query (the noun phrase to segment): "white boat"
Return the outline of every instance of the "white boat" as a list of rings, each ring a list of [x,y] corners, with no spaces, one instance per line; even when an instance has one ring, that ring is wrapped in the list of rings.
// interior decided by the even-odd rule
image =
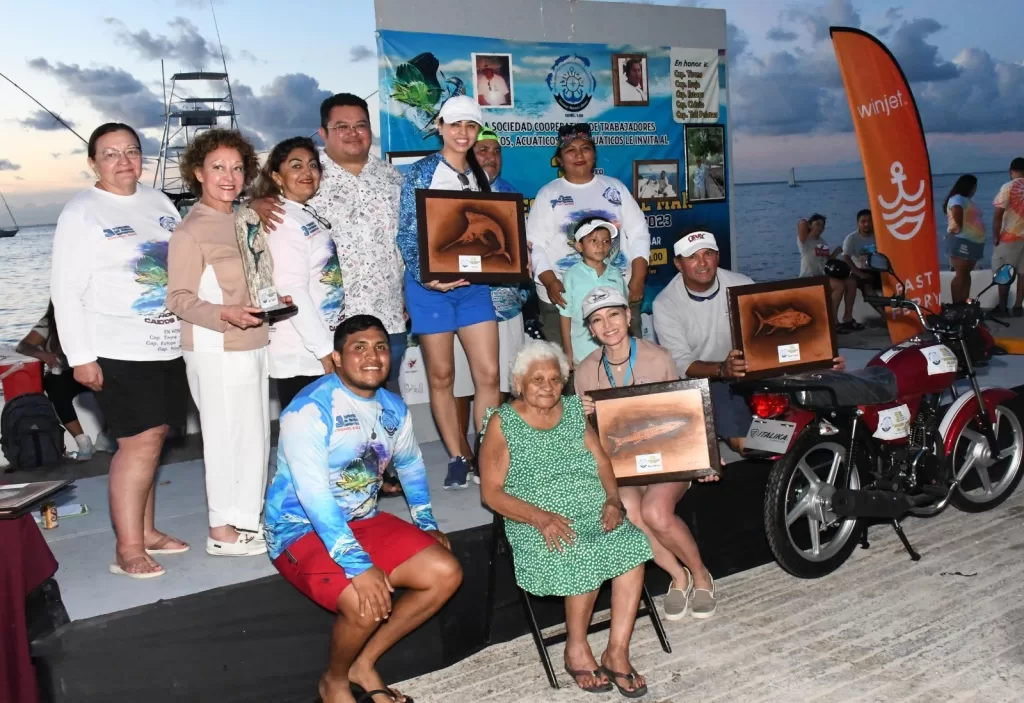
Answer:
[[[796,181],[795,176],[795,168],[791,167],[789,171],[789,175],[788,184],[789,187],[799,187],[799,185]]]
[[[13,224],[13,228],[7,227],[0,227],[0,238],[13,237],[18,233],[19,229],[12,212],[6,202],[6,201],[1,192],[0,193],[0,201],[2,201],[10,217]]]

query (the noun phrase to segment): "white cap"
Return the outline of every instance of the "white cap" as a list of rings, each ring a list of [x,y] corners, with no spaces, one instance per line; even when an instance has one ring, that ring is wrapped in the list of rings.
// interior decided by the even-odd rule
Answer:
[[[695,231],[680,238],[674,245],[674,255],[679,256],[688,257],[703,249],[711,249],[717,252],[719,250],[715,236],[711,233],[706,231]]]
[[[629,304],[625,296],[618,289],[607,286],[601,286],[594,289],[584,297],[582,304],[582,312],[585,321],[594,312],[601,309],[609,307],[628,307]]]
[[[594,219],[584,223],[578,227],[574,234],[575,241],[579,242],[587,235],[598,229],[604,228],[609,231],[611,239],[615,239],[618,235],[618,231],[616,226],[610,222],[600,219]]]
[[[466,95],[460,95],[449,98],[442,106],[437,117],[442,120],[447,124],[452,124],[461,121],[471,121],[483,126],[483,118],[481,109],[476,100]]]

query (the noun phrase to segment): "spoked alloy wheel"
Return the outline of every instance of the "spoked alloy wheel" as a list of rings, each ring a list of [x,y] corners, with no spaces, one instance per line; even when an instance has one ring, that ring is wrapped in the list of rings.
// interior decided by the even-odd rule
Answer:
[[[817,578],[832,572],[845,562],[856,545],[858,519],[838,517],[831,510],[831,498],[837,488],[860,489],[860,479],[857,471],[847,466],[845,459],[848,440],[844,433],[825,437],[811,431],[798,440],[791,451],[774,465],[768,481],[765,500],[765,526],[770,546],[779,564],[793,575],[804,578]]]
[[[1020,420],[1015,412],[1007,406],[999,405],[995,408],[995,428],[996,448],[991,448],[981,432],[977,418],[973,418],[957,436],[951,457],[955,474],[961,482],[950,501],[960,510],[967,512],[983,512],[998,506],[1012,494],[1022,478],[1021,465],[1024,454],[1024,435]]]

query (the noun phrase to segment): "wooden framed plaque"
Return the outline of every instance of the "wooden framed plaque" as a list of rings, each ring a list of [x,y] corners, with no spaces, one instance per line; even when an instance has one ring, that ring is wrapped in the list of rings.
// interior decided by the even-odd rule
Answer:
[[[472,191],[457,191],[422,189],[416,191],[421,280],[447,282],[463,279],[471,283],[494,284],[511,284],[529,281],[525,221],[522,195],[517,193],[483,193]]]
[[[744,381],[818,369],[831,368],[838,353],[835,326],[835,310],[831,300],[830,278],[822,276],[732,287],[728,289],[730,318],[733,347],[742,351],[748,366]]]
[[[16,484],[0,485],[0,519],[13,519],[33,511],[44,503],[67,490],[73,484],[72,480],[61,480]]]
[[[721,474],[720,457],[714,423],[709,385],[707,379],[684,380],[590,391],[596,407],[595,417],[600,441],[611,459],[615,475],[620,485],[637,485],[673,481],[687,481]]]

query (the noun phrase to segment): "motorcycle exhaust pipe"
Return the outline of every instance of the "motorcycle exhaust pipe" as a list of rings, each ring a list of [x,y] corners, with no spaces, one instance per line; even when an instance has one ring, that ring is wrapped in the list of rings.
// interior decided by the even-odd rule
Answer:
[[[835,491],[831,499],[831,511],[839,517],[861,517],[893,520],[900,518],[915,507],[914,501],[906,494],[872,490],[860,490],[840,489]]]

